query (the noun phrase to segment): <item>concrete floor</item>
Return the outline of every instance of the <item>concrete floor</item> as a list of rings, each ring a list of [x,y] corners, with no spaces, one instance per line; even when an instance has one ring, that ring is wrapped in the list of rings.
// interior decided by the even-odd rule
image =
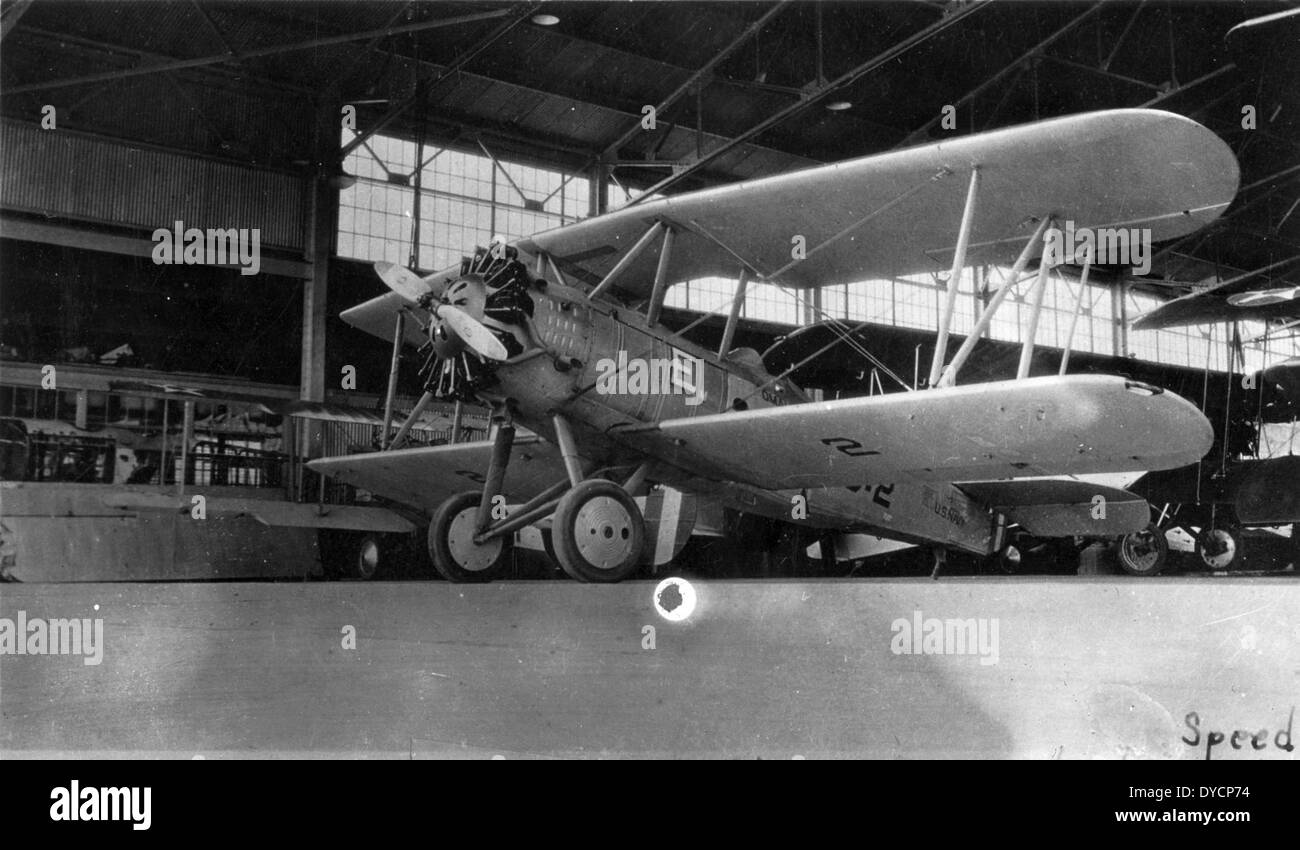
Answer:
[[[593,587],[567,582],[505,582],[477,587],[436,582],[0,585],[0,618],[102,618],[102,664],[88,665],[77,655],[0,655],[0,756],[577,757],[860,757],[1203,758],[1210,730],[1227,732],[1213,758],[1290,758],[1271,743],[1300,698],[1300,587],[1293,577],[1218,580],[1095,578],[694,581],[700,605],[686,622],[670,623],[654,610],[652,582]],[[930,645],[943,653],[900,654],[902,635],[930,618],[984,621],[984,654],[954,654],[955,643]],[[1231,731],[1269,729],[1266,750],[1231,749]],[[349,626],[355,628],[355,650],[342,646]]]

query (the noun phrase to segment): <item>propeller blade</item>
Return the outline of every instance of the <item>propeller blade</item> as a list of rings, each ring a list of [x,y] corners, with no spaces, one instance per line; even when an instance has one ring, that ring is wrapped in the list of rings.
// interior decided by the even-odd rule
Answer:
[[[415,302],[431,290],[425,281],[407,268],[388,262],[376,262],[373,267],[381,280],[392,290],[408,300]]]
[[[503,345],[491,332],[488,328],[463,311],[453,306],[443,304],[435,307],[435,313],[470,348],[487,359],[501,361],[508,359],[508,353]]]

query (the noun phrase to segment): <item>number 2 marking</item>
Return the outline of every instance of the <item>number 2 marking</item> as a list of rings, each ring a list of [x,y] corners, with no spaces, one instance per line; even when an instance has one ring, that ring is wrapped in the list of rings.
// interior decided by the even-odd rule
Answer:
[[[842,437],[836,437],[832,438],[824,438],[820,441],[825,445],[833,447],[845,455],[853,457],[873,455],[879,455],[880,452],[873,450],[865,449],[858,441]]]

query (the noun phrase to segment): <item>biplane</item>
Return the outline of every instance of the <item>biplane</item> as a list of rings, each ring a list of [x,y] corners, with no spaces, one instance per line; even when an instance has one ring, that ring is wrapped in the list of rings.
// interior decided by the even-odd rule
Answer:
[[[342,313],[344,321],[394,344],[394,360],[417,349],[425,392],[411,417],[435,398],[486,405],[494,422],[490,441],[402,449],[410,416],[377,452],[312,460],[312,469],[427,512],[429,552],[438,571],[451,581],[485,581],[501,575],[515,530],[549,524],[550,548],[563,571],[579,581],[613,582],[635,575],[648,541],[637,498],[652,487],[674,488],[742,511],[832,532],[861,532],[935,548],[937,564],[948,549],[990,556],[1009,521],[1039,536],[1150,534],[1149,503],[1124,489],[1095,483],[1087,476],[1178,467],[1197,462],[1212,446],[1212,426],[1194,405],[1161,387],[1105,375],[1028,375],[1043,292],[1052,265],[1042,258],[1049,229],[1069,220],[1078,228],[1143,228],[1154,242],[1180,237],[1210,223],[1231,203],[1238,186],[1238,163],[1222,140],[1192,120],[1162,111],[1127,109],[1070,116],[637,204],[508,244],[498,239],[452,268],[424,276],[388,263],[375,266],[390,291]],[[755,350],[731,347],[748,287],[765,282],[806,294],[819,287],[945,269],[949,280],[927,381],[906,392],[819,402],[782,373],[769,374]],[[1030,308],[1017,380],[964,385],[958,380],[976,342],[1016,286],[1024,284]],[[735,292],[717,348],[699,346],[661,323],[665,294],[674,283],[711,276],[735,279]],[[949,345],[960,272],[973,263],[1009,269],[962,344]],[[1085,252],[1080,275],[1086,284],[1093,257]]]

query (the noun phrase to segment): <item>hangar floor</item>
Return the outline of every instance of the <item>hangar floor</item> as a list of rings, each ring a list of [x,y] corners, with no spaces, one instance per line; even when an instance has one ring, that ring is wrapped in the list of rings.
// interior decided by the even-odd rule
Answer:
[[[318,757],[862,757],[1206,758],[1254,757],[1288,757],[1300,656],[1300,585],[1290,579],[976,578],[953,579],[692,581],[699,603],[685,621],[669,622],[655,608],[655,583],[502,582],[479,586],[426,582],[309,582],[5,585],[0,590],[0,623],[65,618],[102,619],[98,665],[72,655],[5,655],[0,661],[0,756]],[[1268,729],[1264,751],[1233,749],[1231,731]]]

